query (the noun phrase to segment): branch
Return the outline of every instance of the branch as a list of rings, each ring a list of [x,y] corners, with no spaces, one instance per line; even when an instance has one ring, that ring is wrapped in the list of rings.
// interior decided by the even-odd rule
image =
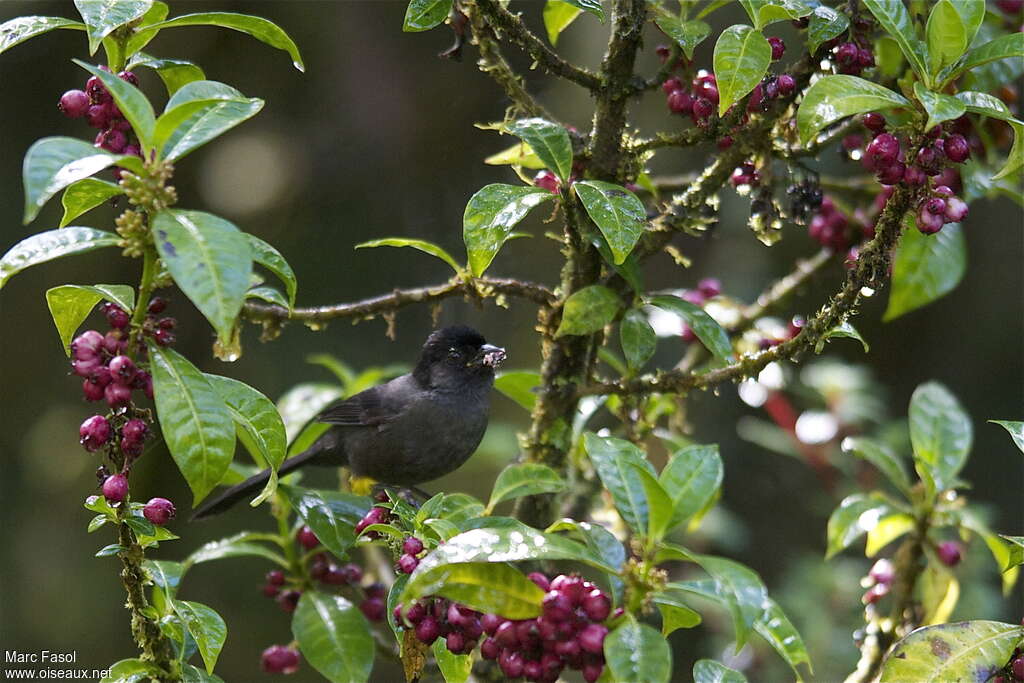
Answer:
[[[703,373],[670,371],[664,371],[635,379],[616,382],[600,382],[579,388],[578,395],[674,393],[684,393],[690,390],[707,388],[723,382],[754,376],[771,362],[793,359],[816,346],[829,332],[856,312],[861,298],[861,290],[868,287],[876,289],[882,286],[887,278],[892,252],[900,237],[903,216],[912,204],[915,193],[900,187],[889,199],[876,227],[876,235],[862,251],[854,267],[848,273],[842,288],[807,324],[801,334],[794,338],[756,354],[747,355],[732,364]]]
[[[754,321],[763,316],[805,283],[825,265],[831,260],[835,253],[831,250],[824,248],[807,260],[798,260],[792,272],[774,283],[758,297],[754,303],[744,308],[739,319],[725,329],[732,331],[743,330],[749,327]]]
[[[509,40],[529,54],[531,58],[547,72],[575,83],[591,90],[598,90],[602,85],[601,79],[590,71],[578,67],[566,61],[548,47],[527,28],[519,16],[510,12],[502,6],[498,0],[474,0],[491,26],[505,33]]]
[[[242,310],[243,316],[256,322],[283,322],[291,320],[313,323],[340,318],[362,318],[395,311],[412,304],[431,303],[459,295],[481,300],[502,296],[512,296],[526,299],[545,307],[554,306],[555,296],[549,289],[540,284],[508,278],[494,278],[486,277],[463,279],[457,277],[444,284],[408,289],[396,289],[390,294],[378,296],[351,303],[343,303],[317,307],[288,309],[281,306],[247,301]]]

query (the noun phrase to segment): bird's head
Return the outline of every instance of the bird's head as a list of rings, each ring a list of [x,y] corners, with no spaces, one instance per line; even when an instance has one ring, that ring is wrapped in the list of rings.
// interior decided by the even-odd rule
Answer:
[[[447,327],[433,332],[428,338],[423,347],[420,358],[414,371],[414,376],[424,386],[457,385],[468,382],[493,381],[495,370],[507,357],[504,349],[487,343],[482,334],[467,326],[460,325]]]

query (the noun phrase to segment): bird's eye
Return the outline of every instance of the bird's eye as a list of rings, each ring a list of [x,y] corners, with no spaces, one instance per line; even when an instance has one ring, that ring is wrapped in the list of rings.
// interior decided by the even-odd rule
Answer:
[[[459,359],[463,354],[456,348],[453,347],[448,350],[448,358],[454,360]]]

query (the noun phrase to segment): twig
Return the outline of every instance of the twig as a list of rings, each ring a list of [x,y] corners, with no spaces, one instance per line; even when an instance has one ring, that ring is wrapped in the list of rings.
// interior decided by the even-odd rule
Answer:
[[[694,126],[675,133],[657,133],[654,138],[637,142],[630,148],[633,153],[641,153],[664,147],[689,147],[709,139],[708,132],[698,127]]]
[[[835,253],[831,250],[823,248],[809,259],[797,261],[792,272],[774,283],[759,296],[754,303],[744,308],[739,318],[725,329],[732,331],[737,331],[746,329],[756,320],[764,315],[804,284],[826,264],[831,260]]]
[[[547,72],[578,84],[593,91],[599,89],[603,84],[601,79],[591,72],[576,66],[563,59],[546,45],[525,26],[521,18],[505,9],[498,0],[474,0],[491,26],[505,33],[508,39],[526,52]]]

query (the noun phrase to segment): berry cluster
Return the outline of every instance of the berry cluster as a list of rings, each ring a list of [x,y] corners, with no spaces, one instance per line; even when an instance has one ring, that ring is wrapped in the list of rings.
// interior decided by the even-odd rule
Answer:
[[[271,673],[291,674],[296,672],[299,667],[299,653],[297,649],[283,645],[274,645],[265,649],[261,655],[261,667],[264,672]]]
[[[404,539],[402,546],[402,554],[399,558],[397,565],[399,571],[406,574],[410,574],[415,570],[419,563],[419,555],[424,551],[425,547],[421,540],[412,535]]]
[[[495,614],[483,614],[441,598],[430,598],[415,602],[406,609],[399,605],[394,612],[396,623],[412,627],[418,640],[428,645],[443,636],[448,650],[457,654],[469,654],[481,638],[480,653],[484,659],[497,661],[502,673],[509,679],[523,678],[536,682],[555,682],[565,667],[581,671],[584,680],[591,683],[600,677],[604,668],[603,643],[609,629],[604,624],[611,614],[610,597],[590,582],[575,575],[559,575],[552,579],[540,573],[532,573],[528,577],[545,591],[542,616],[532,619],[512,621]]]
[[[834,59],[839,73],[844,74],[859,76],[863,70],[874,67],[875,63],[874,55],[869,47],[852,41],[839,44],[833,48]]]
[[[862,598],[862,602],[866,604],[873,604],[890,592],[893,583],[895,579],[895,569],[892,562],[888,559],[883,558],[876,561],[870,570],[866,582],[868,589]]]
[[[89,126],[100,130],[95,139],[96,146],[116,154],[141,156],[141,149],[129,123],[125,118],[102,81],[95,75],[87,80],[84,90],[69,90],[62,95],[58,104],[60,111],[70,118],[85,118]],[[133,85],[138,86],[138,78],[133,72],[123,71],[117,74],[119,78]],[[100,66],[102,70],[109,72],[108,67]]]
[[[715,74],[700,69],[687,90],[682,79],[675,76],[669,78],[662,83],[662,90],[666,94],[668,107],[671,112],[682,115],[689,115],[694,124],[701,126],[706,126],[715,111],[720,98]]]

